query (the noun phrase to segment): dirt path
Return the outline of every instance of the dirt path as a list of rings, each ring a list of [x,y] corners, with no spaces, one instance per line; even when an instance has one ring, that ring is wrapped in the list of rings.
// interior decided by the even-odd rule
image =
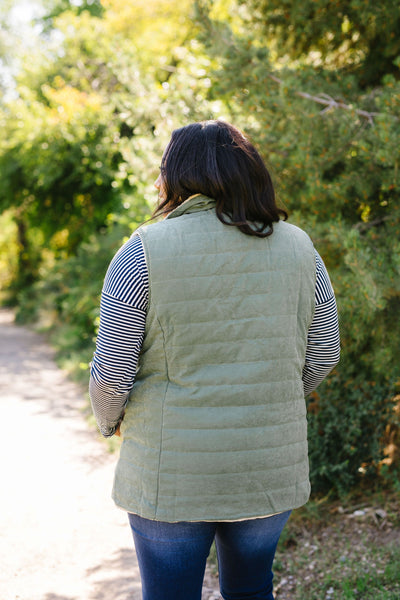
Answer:
[[[116,457],[109,455],[94,431],[89,429],[81,412],[84,400],[80,389],[66,378],[65,374],[54,363],[52,351],[38,335],[24,327],[14,326],[11,312],[0,310],[0,399],[2,430],[0,438],[1,468],[0,523],[0,600],[141,600],[141,590],[138,569],[126,515],[115,507],[110,497],[113,473]],[[212,591],[216,584],[206,575],[203,600],[209,600],[220,597]]]

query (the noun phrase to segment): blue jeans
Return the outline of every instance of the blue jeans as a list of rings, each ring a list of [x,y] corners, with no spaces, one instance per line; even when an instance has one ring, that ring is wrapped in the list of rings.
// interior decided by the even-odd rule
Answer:
[[[128,515],[133,534],[142,582],[143,600],[201,600],[201,593],[207,557],[214,538],[217,551],[221,594],[224,600],[273,600],[272,566],[279,537],[292,511],[288,511],[271,517],[235,522],[188,522],[170,523],[148,520],[132,514]]]

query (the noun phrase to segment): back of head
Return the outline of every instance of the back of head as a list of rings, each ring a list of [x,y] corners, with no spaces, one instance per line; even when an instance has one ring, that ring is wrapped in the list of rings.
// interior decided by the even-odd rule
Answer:
[[[162,158],[161,173],[163,183],[164,197],[155,212],[155,216],[171,211],[191,196],[199,193],[216,200],[216,212],[219,219],[227,225],[237,226],[243,233],[264,237],[272,233],[272,224],[287,216],[285,211],[277,207],[272,182],[266,166],[255,148],[242,132],[224,121],[215,120],[190,124],[174,131]]]

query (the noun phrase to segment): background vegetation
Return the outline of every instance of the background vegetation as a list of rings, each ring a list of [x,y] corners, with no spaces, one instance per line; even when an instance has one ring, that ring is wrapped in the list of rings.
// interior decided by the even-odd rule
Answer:
[[[332,0],[278,0],[183,0],[178,4],[164,0],[43,0],[44,15],[36,21],[37,35],[34,45],[22,45],[10,18],[13,2],[2,3],[0,47],[1,63],[13,69],[15,84],[3,68],[3,97],[0,103],[0,282],[3,302],[17,306],[18,320],[36,321],[51,331],[65,365],[87,374],[98,323],[99,294],[109,259],[135,227],[148,216],[155,200],[153,184],[164,147],[174,127],[205,118],[225,118],[245,130],[260,150],[271,169],[280,201],[290,211],[290,220],[309,231],[328,268],[335,289],[341,319],[342,359],[334,374],[309,399],[311,472],[314,494],[342,495],[359,487],[398,486],[400,408],[398,351],[400,335],[400,100],[400,11],[396,0]]]

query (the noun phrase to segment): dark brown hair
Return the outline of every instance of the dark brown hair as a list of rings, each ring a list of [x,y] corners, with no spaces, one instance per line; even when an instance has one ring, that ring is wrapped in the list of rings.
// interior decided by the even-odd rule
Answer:
[[[265,237],[271,234],[273,230],[272,223],[288,217],[286,211],[277,207],[273,185],[267,169],[259,153],[242,132],[224,121],[215,120],[190,124],[174,131],[162,157],[161,169],[164,197],[154,212],[153,218],[170,212],[191,196],[199,193],[216,200],[216,213],[221,222],[227,225],[236,226],[245,234]]]

